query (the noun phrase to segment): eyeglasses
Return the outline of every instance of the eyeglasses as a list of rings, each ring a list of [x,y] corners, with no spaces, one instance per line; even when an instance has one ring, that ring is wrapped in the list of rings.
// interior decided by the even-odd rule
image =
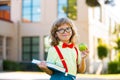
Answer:
[[[60,33],[60,34],[64,34],[66,30],[67,34],[68,33],[72,32],[72,28],[70,27],[65,28],[67,29],[60,29],[56,31]]]

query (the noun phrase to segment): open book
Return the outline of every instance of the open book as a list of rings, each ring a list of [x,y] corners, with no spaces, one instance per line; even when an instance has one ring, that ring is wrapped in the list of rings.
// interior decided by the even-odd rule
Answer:
[[[51,63],[48,62],[46,63],[48,68],[54,71],[56,71],[65,72],[65,68],[61,67]],[[34,59],[33,58],[32,63],[36,63],[35,64],[42,62],[39,60]]]

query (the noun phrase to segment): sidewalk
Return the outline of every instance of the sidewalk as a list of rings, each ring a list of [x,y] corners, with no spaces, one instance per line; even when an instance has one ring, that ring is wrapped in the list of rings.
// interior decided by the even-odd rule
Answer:
[[[50,76],[44,73],[38,72],[0,72],[0,80],[6,80],[4,79],[9,80],[49,80]],[[116,76],[116,75],[111,76],[113,75],[108,76],[100,75],[96,75],[82,74],[78,74],[77,76],[77,80],[120,80],[120,76],[119,78],[120,74]]]
[[[77,80],[120,80],[120,74],[110,75],[102,75],[88,74],[78,74],[77,76]]]

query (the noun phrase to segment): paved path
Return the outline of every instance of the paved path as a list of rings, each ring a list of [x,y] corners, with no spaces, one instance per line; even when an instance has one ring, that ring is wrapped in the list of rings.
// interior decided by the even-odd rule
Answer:
[[[0,72],[0,80],[49,80],[50,76],[44,73],[36,72]],[[110,76],[112,77],[108,76],[110,77],[102,76],[90,75],[82,74],[78,74],[77,76],[77,80],[120,80],[120,76],[119,78],[120,75],[116,76],[118,77],[114,76]]]

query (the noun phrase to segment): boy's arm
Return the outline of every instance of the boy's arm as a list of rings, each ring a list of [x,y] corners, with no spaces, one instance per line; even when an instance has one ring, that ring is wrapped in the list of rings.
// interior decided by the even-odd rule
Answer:
[[[46,66],[46,62],[44,61],[41,62],[37,64],[39,66],[37,67],[41,67],[39,68],[48,74],[51,75],[53,74],[53,71],[47,68],[49,67]]]
[[[85,72],[86,68],[86,57],[87,57],[89,52],[88,49],[84,51],[82,51],[81,55],[82,57],[81,62],[77,67],[78,72],[82,73]]]
[[[82,73],[85,72],[86,69],[86,65],[85,58],[82,58],[81,62],[77,67],[78,72]]]
[[[41,68],[41,70],[42,70],[48,74],[51,75],[53,74],[53,71],[47,68]]]

